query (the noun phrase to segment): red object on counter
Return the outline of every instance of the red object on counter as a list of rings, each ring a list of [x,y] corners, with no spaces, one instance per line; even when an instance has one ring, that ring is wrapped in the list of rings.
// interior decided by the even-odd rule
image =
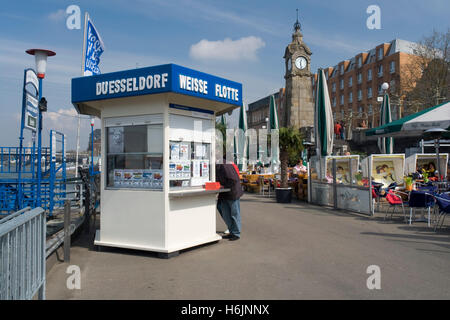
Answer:
[[[206,182],[204,186],[205,190],[216,190],[220,189],[221,186],[219,182]]]

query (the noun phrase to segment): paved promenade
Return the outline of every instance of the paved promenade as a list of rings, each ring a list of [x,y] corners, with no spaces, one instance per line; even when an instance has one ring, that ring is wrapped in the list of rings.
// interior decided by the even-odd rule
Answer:
[[[422,222],[410,226],[401,222],[398,217],[393,221],[383,221],[383,214],[372,218],[297,202],[289,204],[278,204],[272,199],[247,194],[241,199],[242,221],[242,238],[237,241],[222,240],[218,243],[204,246],[183,252],[177,257],[167,260],[158,258],[153,253],[111,248],[98,252],[92,248],[92,239],[83,234],[72,244],[71,263],[81,268],[81,290],[70,290],[66,288],[67,264],[59,262],[52,267],[47,276],[47,299],[450,299],[450,232],[448,220],[446,229],[436,234]],[[366,271],[369,265],[378,265],[381,271],[381,290],[369,290],[365,284],[369,275]],[[218,214],[217,230],[222,231],[226,228]]]

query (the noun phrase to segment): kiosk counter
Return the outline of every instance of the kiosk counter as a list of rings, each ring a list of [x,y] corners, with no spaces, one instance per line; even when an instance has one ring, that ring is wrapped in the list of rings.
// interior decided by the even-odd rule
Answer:
[[[205,190],[203,186],[206,182],[215,181],[216,148],[215,117],[242,106],[242,85],[238,83],[173,64],[163,65],[72,79],[72,102],[79,113],[99,117],[101,121],[101,158],[104,165],[101,174],[101,210],[100,229],[96,232],[95,245],[154,251],[166,254],[221,239],[216,233],[216,194],[227,190]]]

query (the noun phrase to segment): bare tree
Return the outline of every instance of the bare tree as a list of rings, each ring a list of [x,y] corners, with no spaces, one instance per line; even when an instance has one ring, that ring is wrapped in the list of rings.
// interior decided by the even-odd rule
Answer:
[[[411,114],[446,101],[449,97],[449,92],[450,74],[449,70],[450,66],[450,27],[444,34],[434,30],[430,36],[425,37],[412,49],[415,57],[411,57],[402,71],[401,85],[397,93],[393,95],[394,100],[402,101],[407,114]]]

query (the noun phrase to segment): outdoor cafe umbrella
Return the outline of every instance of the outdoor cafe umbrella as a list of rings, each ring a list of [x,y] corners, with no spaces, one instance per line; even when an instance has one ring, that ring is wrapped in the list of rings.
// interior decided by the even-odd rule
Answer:
[[[315,115],[314,122],[316,142],[317,154],[322,157],[324,157],[332,154],[333,144],[333,135],[334,131],[332,110],[325,75],[323,69],[319,69],[318,83],[316,88]]]
[[[393,137],[421,137],[426,130],[433,128],[439,128],[449,130],[450,128],[450,102],[446,102],[407,116],[389,123],[366,131],[365,136],[377,136],[384,137],[388,136]]]
[[[391,123],[392,120],[391,115],[391,111],[390,106],[389,97],[387,93],[385,93],[383,99],[383,101],[381,109],[380,119],[380,123],[382,126]],[[381,154],[392,154],[393,152],[393,144],[394,142],[392,137],[383,137],[378,139],[378,146],[380,150]]]
[[[271,95],[270,99],[269,112],[269,125],[268,129],[270,134],[271,134],[272,130],[278,130],[279,128],[278,117],[277,112],[277,108],[275,100],[274,95]],[[279,146],[275,147],[277,148],[271,148],[271,161],[272,169],[280,163],[279,156]],[[273,142],[271,139],[271,147]]]
[[[238,128],[242,130],[242,131],[238,138],[238,148],[237,148],[240,160],[238,165],[240,170],[242,171],[246,171],[247,169],[248,147],[248,139],[245,133],[246,133],[247,129],[247,118],[245,105],[243,104],[240,109],[239,117],[239,121]],[[243,136],[242,134],[243,131]]]

